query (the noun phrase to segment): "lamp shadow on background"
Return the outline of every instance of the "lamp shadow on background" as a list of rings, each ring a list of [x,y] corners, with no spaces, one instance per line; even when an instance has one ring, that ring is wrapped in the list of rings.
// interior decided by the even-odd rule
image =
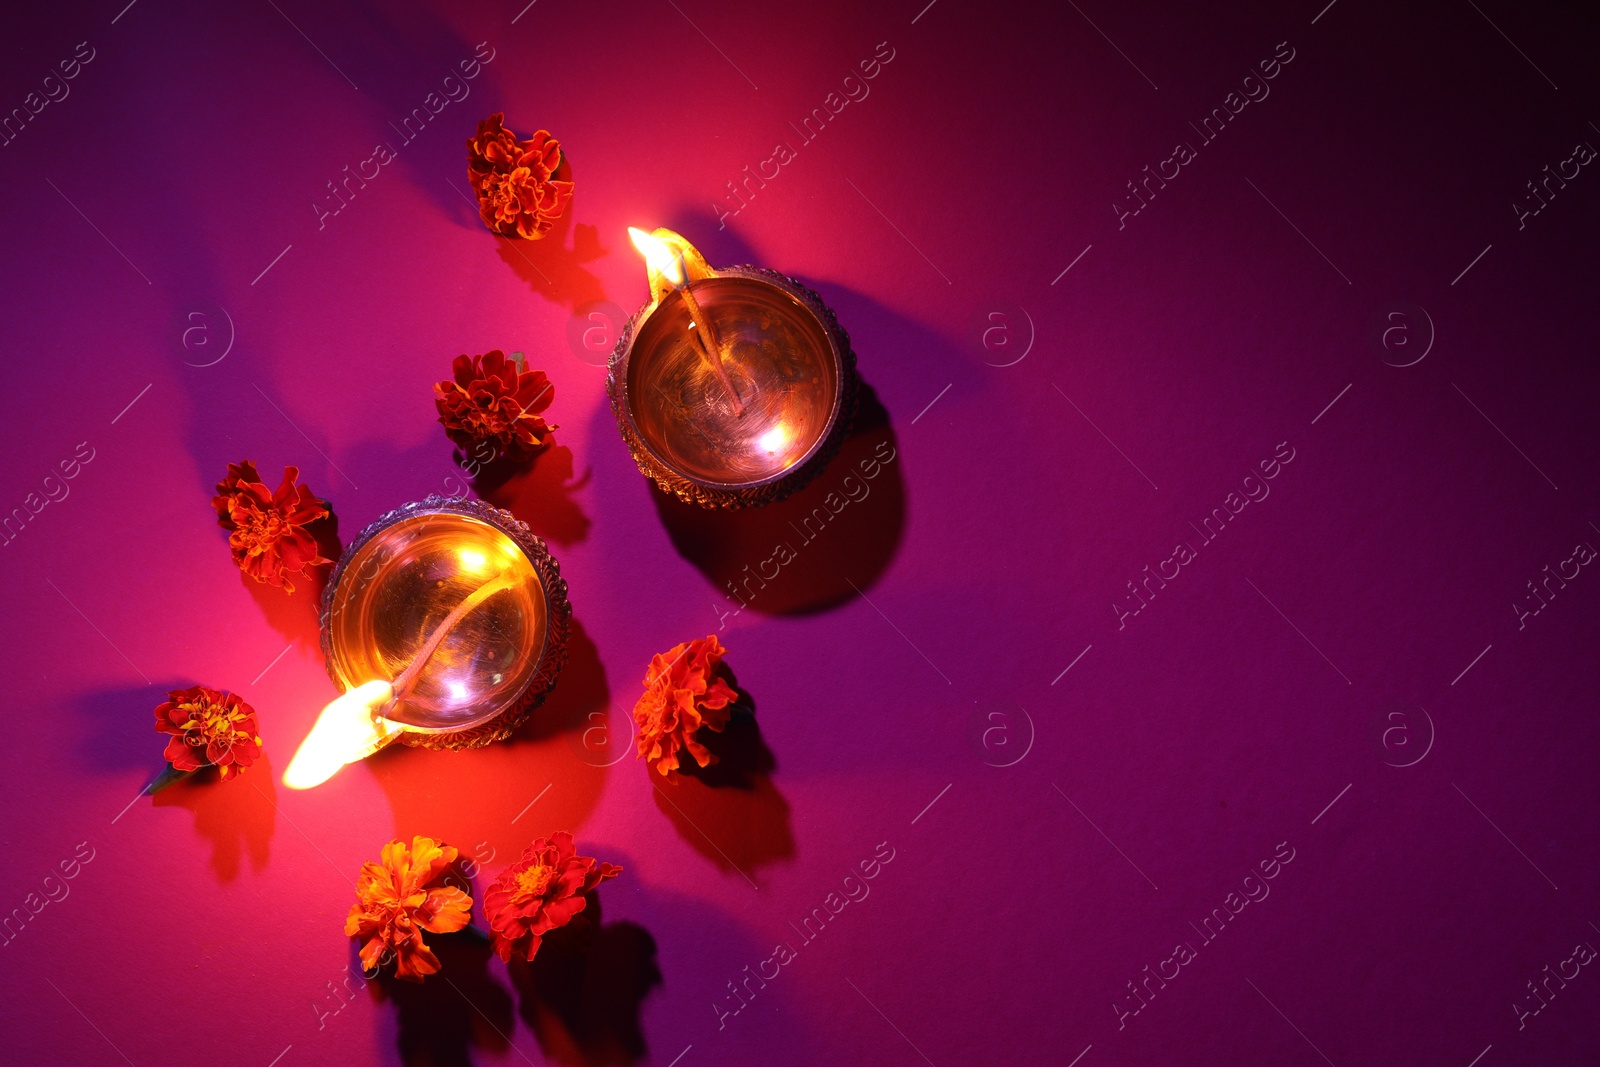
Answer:
[[[586,908],[567,926],[548,933],[531,963],[513,959],[507,969],[520,999],[519,1014],[535,1034],[542,1051],[549,1059],[576,1067],[633,1064],[644,1058],[646,1047],[639,1013],[645,997],[662,983],[655,940],[645,928],[628,920],[603,924],[598,892],[586,893]]]
[[[558,681],[543,702],[507,740],[508,745],[543,741],[583,728],[594,712],[604,712],[609,706],[610,693],[608,681],[596,646],[574,613],[569,629],[567,662],[559,674]]]
[[[876,581],[892,561],[905,530],[906,491],[899,467],[896,437],[887,412],[870,386],[861,380],[856,416],[836,458],[799,491],[776,503],[733,511],[708,510],[679,500],[653,484],[650,494],[677,553],[700,570],[724,597],[726,611],[737,613],[747,609],[766,614],[796,614],[822,611],[849,600]]]
[[[772,780],[777,760],[760,733],[752,696],[740,689],[740,697],[723,732],[702,729],[696,737],[718,760],[705,768],[695,765],[686,755],[678,772],[662,777],[650,768],[656,805],[685,842],[723,870],[732,869],[749,878],[752,871],[794,855],[795,845],[790,819],[790,806]],[[737,684],[724,663],[730,684]]]

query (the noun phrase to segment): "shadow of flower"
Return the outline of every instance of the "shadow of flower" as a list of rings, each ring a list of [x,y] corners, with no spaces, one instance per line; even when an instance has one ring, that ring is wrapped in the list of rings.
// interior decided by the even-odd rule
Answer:
[[[771,780],[777,760],[761,736],[754,712],[754,699],[742,691],[726,728],[721,733],[702,729],[697,738],[718,760],[704,768],[685,760],[684,767],[663,777],[650,770],[657,806],[685,842],[723,869],[734,868],[746,877],[764,865],[794,856],[795,844],[790,823],[790,806]]]
[[[419,984],[400,980],[385,971],[370,982],[376,1000],[394,1003],[398,1030],[397,1045],[400,1061],[409,1067],[470,1067],[473,1047],[501,1053],[513,1046],[509,1036],[514,1024],[512,995],[492,977],[487,966],[492,954],[483,933],[471,928],[458,933],[425,936],[442,968]]]
[[[294,645],[315,650],[320,647],[319,625],[322,597],[332,571],[332,565],[323,565],[289,577],[295,591],[288,593],[281,588],[257,581],[240,571],[239,580],[260,609],[267,624]],[[307,525],[307,530],[316,538],[320,555],[336,562],[342,551],[338,533],[338,517],[330,511],[330,516]]]
[[[600,279],[581,265],[603,258],[608,250],[601,245],[597,225],[574,223],[574,216],[581,192],[581,185],[574,193],[572,204],[549,232],[538,241],[494,236],[497,254],[536,294],[574,309],[581,305],[607,299]],[[570,160],[564,160],[563,169],[570,171]],[[567,245],[568,232],[572,234],[572,245]]]
[[[186,688],[195,683],[191,680],[169,679],[139,687],[95,690],[74,701],[74,707],[84,720],[84,734],[78,751],[83,765],[95,770],[114,771],[133,769],[146,770],[159,756],[169,738],[154,731],[154,709],[163,702],[168,692]]]
[[[221,884],[236,879],[244,853],[248,853],[253,871],[265,869],[276,820],[276,783],[268,758],[264,751],[247,769],[223,782],[215,768],[206,768],[172,784],[152,797],[155,808],[183,808],[193,813],[196,832],[211,843],[210,866]]]
[[[474,490],[486,501],[510,512],[529,526],[537,536],[564,546],[581,542],[587,535],[591,522],[572,495],[588,485],[592,477],[592,468],[575,478],[573,453],[569,447],[554,445],[537,455],[528,466],[494,480],[495,473],[487,469],[473,483]]]
[[[513,959],[507,967],[520,999],[519,1014],[534,1031],[544,1055],[561,1063],[586,1067],[637,1063],[647,1051],[640,1021],[640,1008],[645,997],[662,982],[655,940],[643,927],[629,921],[602,924],[598,893],[587,893],[585,909],[567,926],[547,934],[532,963]]]

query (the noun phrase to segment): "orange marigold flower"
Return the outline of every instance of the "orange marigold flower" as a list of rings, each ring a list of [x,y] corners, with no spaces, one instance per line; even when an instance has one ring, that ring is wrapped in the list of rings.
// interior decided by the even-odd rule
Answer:
[[[622,867],[577,855],[571,833],[559,830],[547,839],[539,838],[485,891],[483,903],[493,948],[505,962],[513,956],[532,961],[542,941],[543,934],[565,925],[586,908],[585,894],[603,881],[621,873]]]
[[[193,771],[209,766],[217,766],[224,779],[252,764],[262,750],[254,709],[234,693],[200,686],[168,692],[168,700],[155,708],[155,728],[159,732],[173,735],[163,754],[175,771]]]
[[[439,420],[451,440],[465,452],[473,453],[481,443],[514,460],[527,459],[548,445],[553,428],[541,414],[553,401],[553,386],[543,371],[521,369],[517,362],[496,349],[479,356],[457,356],[452,365],[453,380],[438,381],[434,387]]]
[[[468,178],[478,198],[480,217],[492,231],[507,237],[542,238],[567,210],[573,191],[573,182],[552,178],[563,160],[559,142],[544,130],[539,130],[529,140],[519,142],[513,132],[503,126],[503,113],[497,113],[480,122],[476,136],[468,139]]]
[[[396,964],[396,978],[416,982],[441,969],[438,959],[422,938],[422,932],[449,933],[463,929],[470,920],[472,900],[468,891],[445,883],[459,850],[424,836],[415,836],[409,849],[400,839],[384,845],[379,862],[364,863],[356,884],[357,903],[352,906],[345,925],[346,934],[361,941],[360,959],[364,969],[370,972],[392,959]]]
[[[297,484],[298,468],[289,465],[276,492],[264,484],[251,460],[229,465],[227,478],[217,485],[213,502],[219,525],[230,532],[229,541],[234,561],[243,572],[257,581],[277,586],[292,594],[294,590],[289,574],[307,574],[310,568],[329,564],[333,561],[321,556],[316,537],[305,528],[311,523],[329,516],[329,507],[306,487]]]
[[[714,675],[727,651],[714,635],[684,643],[653,657],[644,681],[645,692],[634,708],[639,756],[649,761],[662,776],[681,767],[684,750],[701,766],[713,765],[718,759],[694,736],[703,727],[719,733],[726,727],[731,713],[729,707],[738,694],[721,678]]]

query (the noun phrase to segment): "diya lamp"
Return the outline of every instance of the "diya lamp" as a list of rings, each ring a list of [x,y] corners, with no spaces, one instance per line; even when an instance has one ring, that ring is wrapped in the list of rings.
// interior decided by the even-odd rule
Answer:
[[[342,767],[396,742],[431,748],[470,748],[505,738],[530,715],[554,685],[566,658],[571,611],[558,565],[542,541],[512,515],[479,501],[434,496],[392,511],[368,526],[346,549],[331,574],[321,607],[321,641],[330,676],[344,693],[325,707],[282,776],[287,787],[303,790],[322,783]]]
[[[857,389],[855,359],[846,333],[819,295],[789,277],[751,265],[712,269],[699,251],[680,235],[664,228],[649,233],[630,227],[630,235],[647,262],[650,299],[625,327],[608,366],[607,389],[619,430],[642,473],[684,501],[710,508],[737,508],[772,503],[799,488],[836,455],[854,412]]]

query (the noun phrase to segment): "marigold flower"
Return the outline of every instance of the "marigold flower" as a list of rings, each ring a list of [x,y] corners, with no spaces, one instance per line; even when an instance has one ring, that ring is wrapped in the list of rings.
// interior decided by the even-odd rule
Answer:
[[[527,459],[548,445],[552,429],[541,414],[553,401],[553,386],[543,371],[523,369],[500,350],[492,350],[480,356],[457,356],[452,365],[453,380],[438,381],[434,387],[439,420],[448,437],[465,452],[472,453],[479,444],[487,444],[498,452],[515,460]]]
[[[174,770],[186,772],[216,765],[224,779],[252,764],[262,750],[254,709],[234,693],[199,686],[168,692],[168,700],[155,708],[155,730],[173,735],[163,754]]]
[[[726,727],[731,713],[728,707],[738,695],[723,679],[714,675],[727,651],[713,634],[705,638],[684,643],[653,657],[644,680],[645,692],[634,707],[639,756],[647,760],[662,775],[681,767],[684,750],[702,767],[717,763],[717,758],[694,736],[703,727],[719,733]]]
[[[330,564],[332,560],[322,557],[315,537],[305,527],[330,515],[329,507],[306,487],[297,484],[298,467],[288,466],[276,492],[266,487],[251,460],[229,465],[227,478],[217,485],[213,502],[219,525],[230,532],[229,542],[235,564],[256,581],[278,586],[291,594],[294,590],[289,574],[307,574],[309,568]]]
[[[472,899],[467,891],[444,883],[458,855],[457,849],[421,835],[414,837],[409,850],[403,841],[393,840],[383,847],[380,861],[364,863],[356,884],[357,903],[352,906],[345,925],[346,934],[361,941],[360,958],[363,968],[370,972],[392,959],[396,962],[396,978],[417,982],[440,969],[439,960],[422,938],[422,932],[449,933],[463,929],[470,920]]]
[[[480,217],[492,231],[507,237],[542,238],[566,211],[573,192],[573,182],[552,178],[563,160],[559,142],[543,129],[536,132],[530,140],[519,142],[513,132],[503,126],[503,113],[497,113],[480,122],[476,136],[468,139],[468,178],[478,198]]]
[[[549,837],[537,839],[484,893],[483,905],[493,948],[504,962],[515,956],[531,961],[542,942],[543,935],[570,922],[588,905],[584,895],[603,881],[621,873],[622,867],[576,854],[572,833],[560,830]]]

